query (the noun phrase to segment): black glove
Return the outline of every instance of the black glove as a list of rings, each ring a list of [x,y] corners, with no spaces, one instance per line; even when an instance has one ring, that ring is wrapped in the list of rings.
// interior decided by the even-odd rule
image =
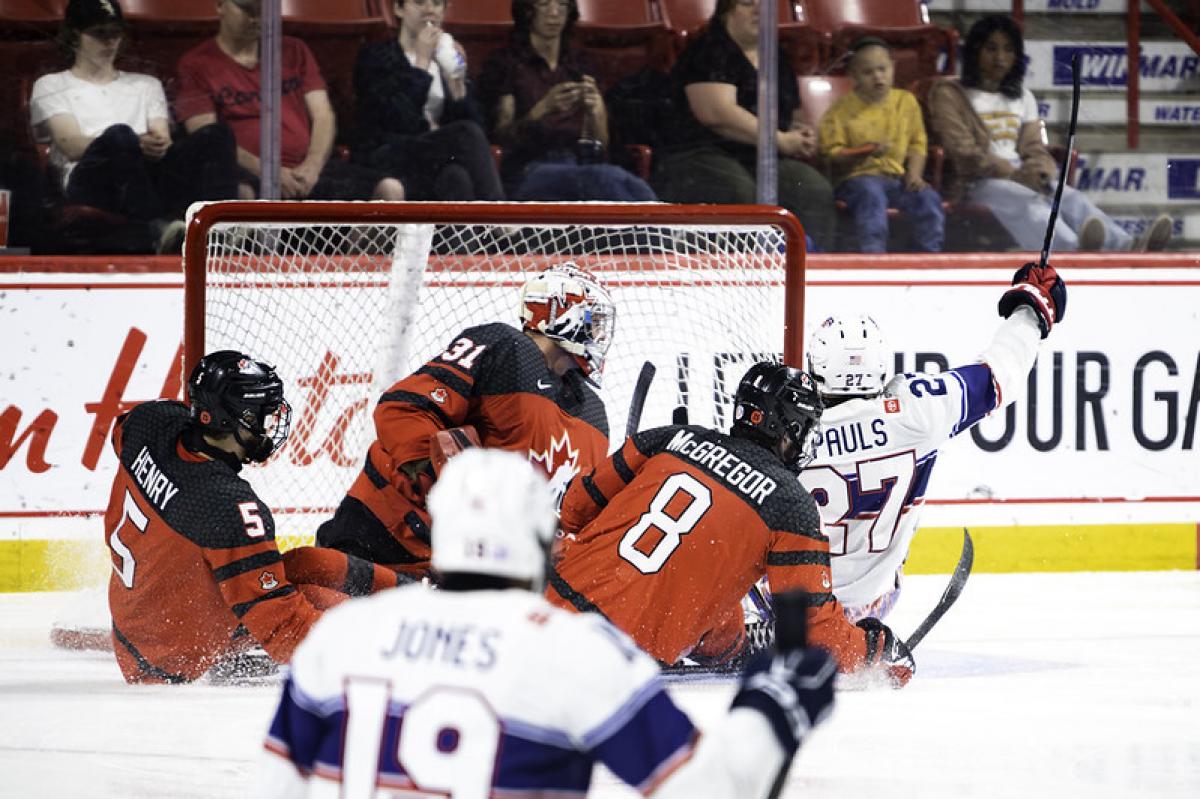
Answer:
[[[1020,304],[1029,305],[1037,315],[1042,337],[1046,338],[1055,323],[1061,321],[1065,315],[1067,300],[1067,293],[1065,284],[1052,266],[1039,267],[1033,263],[1027,263],[1017,270],[1012,281],[1013,287],[1002,295],[998,308],[999,314],[1007,319]]]
[[[779,653],[768,651],[758,652],[750,658],[743,673],[739,690],[731,707],[751,707],[766,717],[789,758],[797,749],[805,734],[824,719],[832,709],[836,664],[829,654],[818,648],[806,648]]]
[[[858,622],[857,626],[864,630],[866,637],[866,666],[879,668],[888,679],[893,688],[900,688],[907,684],[915,672],[915,661],[911,652],[905,643],[877,618],[867,618]]]

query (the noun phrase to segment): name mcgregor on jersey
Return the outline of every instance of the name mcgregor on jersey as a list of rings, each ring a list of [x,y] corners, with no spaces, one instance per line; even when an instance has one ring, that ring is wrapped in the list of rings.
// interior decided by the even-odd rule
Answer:
[[[694,442],[694,432],[684,429],[677,432],[664,449],[670,452],[676,452],[707,468],[761,506],[777,487],[777,483],[720,445],[709,441]]]

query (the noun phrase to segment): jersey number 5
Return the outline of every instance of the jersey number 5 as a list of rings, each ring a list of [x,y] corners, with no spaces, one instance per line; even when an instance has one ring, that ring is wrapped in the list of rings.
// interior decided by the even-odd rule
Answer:
[[[126,489],[123,504],[123,513],[116,525],[108,534],[109,546],[120,559],[121,563],[119,567],[115,561],[112,563],[113,569],[127,589],[133,589],[136,561],[131,551],[119,535],[128,523],[138,532],[144,534],[149,522],[148,516],[143,512],[130,492]]]
[[[712,505],[712,498],[710,489],[689,473],[677,473],[670,476],[662,485],[651,501],[647,512],[643,514],[635,525],[627,530],[619,543],[618,554],[645,575],[658,572],[681,543],[681,538],[692,530]],[[651,528],[657,530],[660,537],[647,553],[637,546]],[[667,509],[681,492],[687,497],[687,504],[675,517],[668,514]]]

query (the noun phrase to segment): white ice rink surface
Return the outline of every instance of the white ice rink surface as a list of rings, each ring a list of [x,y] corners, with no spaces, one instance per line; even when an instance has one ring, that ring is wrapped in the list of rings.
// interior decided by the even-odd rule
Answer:
[[[1200,571],[1112,574],[973,575],[957,605],[916,650],[917,676],[905,690],[840,690],[834,715],[801,749],[783,796],[813,799],[860,797],[1200,797]],[[46,640],[49,624],[74,597],[67,594],[0,594],[0,797],[245,797],[277,691],[269,686],[126,687],[108,654],[55,651]],[[905,636],[936,601],[946,576],[911,577],[890,622]],[[702,726],[721,716],[732,692],[730,682],[673,685],[674,697]],[[607,775],[598,774],[592,796],[635,796]]]

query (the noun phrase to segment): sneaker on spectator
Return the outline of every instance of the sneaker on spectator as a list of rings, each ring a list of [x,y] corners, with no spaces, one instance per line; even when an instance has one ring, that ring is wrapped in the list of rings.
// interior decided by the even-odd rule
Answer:
[[[1080,251],[1098,251],[1103,248],[1106,232],[1103,220],[1094,216],[1086,219],[1078,232],[1078,245]]]
[[[185,223],[181,220],[169,220],[162,224],[157,243],[156,252],[160,255],[176,255],[181,254],[186,228]]]
[[[1165,214],[1159,214],[1136,241],[1132,249],[1136,251],[1161,251],[1165,248],[1172,234],[1173,223],[1171,217]]]

